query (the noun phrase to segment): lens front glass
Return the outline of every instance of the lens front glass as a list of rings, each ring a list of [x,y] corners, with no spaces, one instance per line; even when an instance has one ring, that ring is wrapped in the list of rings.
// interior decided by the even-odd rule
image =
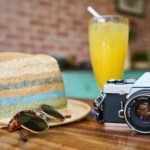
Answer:
[[[150,102],[143,102],[139,104],[136,109],[136,113],[140,120],[146,123],[148,123],[149,122],[150,124]]]

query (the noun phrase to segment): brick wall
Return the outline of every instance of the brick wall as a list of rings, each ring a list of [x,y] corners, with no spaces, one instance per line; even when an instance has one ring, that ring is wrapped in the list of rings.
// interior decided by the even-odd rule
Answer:
[[[67,57],[69,59],[74,58],[77,63],[83,60],[89,60],[88,43],[87,30],[88,20],[91,16],[86,10],[86,5],[90,4],[103,14],[116,14],[114,2],[116,0],[52,0],[0,0],[0,51],[17,51],[22,52],[37,53],[56,54],[63,57]],[[134,40],[136,41],[131,43],[131,48],[133,52],[137,49],[142,49],[144,48],[148,50],[150,49],[150,41],[149,43],[150,35],[150,30],[149,26],[150,22],[150,1],[147,1],[147,13],[145,19],[132,18],[137,24],[138,35],[141,34]]]

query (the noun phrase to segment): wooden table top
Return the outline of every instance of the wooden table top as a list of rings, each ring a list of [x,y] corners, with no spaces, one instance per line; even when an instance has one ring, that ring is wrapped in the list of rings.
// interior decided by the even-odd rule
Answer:
[[[107,127],[101,124],[96,122],[94,118],[92,118],[90,114],[86,117],[86,118],[80,121],[73,123],[61,126],[55,127],[51,127],[47,132],[39,134],[35,134],[24,131],[25,135],[27,135],[29,140],[27,141],[29,142],[22,142],[18,140],[18,134],[16,133],[8,133],[7,131],[0,129],[0,150],[10,149],[8,150],[14,149],[18,150],[23,149],[29,149],[29,150],[33,149],[38,150],[38,149],[43,150],[106,150],[104,149],[110,150],[114,149],[115,150],[128,150],[126,149],[135,150],[149,150],[150,148],[150,139],[149,135],[141,135],[131,131],[131,129],[127,127],[117,127],[107,126]],[[92,101],[83,101],[85,102],[91,105],[92,105]]]

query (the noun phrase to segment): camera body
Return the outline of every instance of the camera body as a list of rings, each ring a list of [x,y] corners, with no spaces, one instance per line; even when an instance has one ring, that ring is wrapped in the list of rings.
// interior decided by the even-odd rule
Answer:
[[[141,133],[145,134],[149,134],[150,132],[150,73],[146,73],[137,80],[133,79],[117,80],[108,80],[106,84],[103,87],[103,92],[101,96],[97,98],[94,102],[94,108],[97,120],[99,121],[103,121],[105,123],[121,123],[125,124],[126,123],[134,130]]]

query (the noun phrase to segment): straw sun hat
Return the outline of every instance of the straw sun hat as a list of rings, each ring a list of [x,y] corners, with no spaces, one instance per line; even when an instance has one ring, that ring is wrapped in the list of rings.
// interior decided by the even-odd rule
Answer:
[[[6,52],[8,53],[0,53],[0,128],[6,125],[14,115],[20,111],[25,110],[31,110],[35,111],[38,110],[39,105],[43,104],[47,104],[57,109],[65,115],[71,115],[71,118],[66,119],[61,122],[48,122],[49,126],[54,126],[68,123],[79,120],[86,116],[90,111],[90,106],[82,102],[69,99],[65,96],[64,85],[59,68],[57,61],[52,57],[45,55],[37,54],[39,55],[33,55],[21,53],[12,53]]]

